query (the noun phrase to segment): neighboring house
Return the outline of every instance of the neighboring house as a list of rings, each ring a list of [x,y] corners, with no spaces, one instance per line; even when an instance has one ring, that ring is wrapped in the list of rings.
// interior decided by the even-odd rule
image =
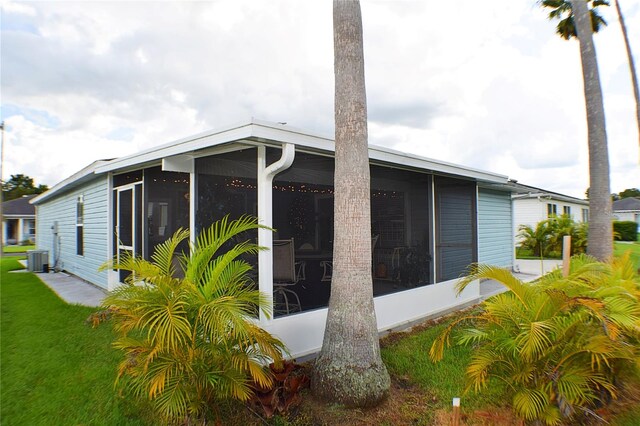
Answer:
[[[35,243],[36,223],[35,207],[29,203],[36,195],[24,195],[22,197],[8,201],[2,203],[3,235],[2,245],[20,244],[24,242]]]
[[[149,258],[155,247],[180,228],[190,228],[192,237],[228,213],[234,219],[243,214],[257,215],[262,223],[277,229],[275,233],[261,229],[257,234],[258,243],[271,249],[260,253],[254,261],[260,291],[279,299],[294,292],[300,306],[287,312],[279,311],[270,319],[261,314],[260,325],[284,340],[294,357],[315,353],[321,348],[329,298],[333,232],[334,140],[283,125],[253,120],[243,124],[193,136],[115,160],[95,162],[31,201],[37,206],[37,247],[50,251],[50,265],[57,270],[63,269],[108,290],[117,287],[125,275],[114,270],[98,271],[98,267],[112,257],[133,254]],[[480,300],[479,283],[472,284],[457,297],[454,286],[469,264],[477,261],[510,268],[513,264],[513,231],[511,194],[515,189],[504,176],[370,145],[374,296],[379,331],[388,330]],[[295,274],[282,274],[281,264],[297,265]],[[294,250],[280,250],[293,239]]]
[[[625,198],[623,199],[614,201],[612,206],[614,220],[621,221],[635,221],[638,225],[638,229],[640,232],[640,199],[636,198]]]
[[[515,243],[517,243],[518,228],[522,225],[528,225],[534,228],[538,222],[553,216],[569,215],[577,222],[588,222],[589,216],[589,201],[525,185],[519,184],[515,184],[517,192],[512,195],[514,216],[513,224],[514,226]]]

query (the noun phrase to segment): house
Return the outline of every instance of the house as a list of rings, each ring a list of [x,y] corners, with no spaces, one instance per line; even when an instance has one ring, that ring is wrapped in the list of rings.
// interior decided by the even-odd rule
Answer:
[[[621,221],[635,221],[638,225],[638,229],[640,232],[640,199],[636,198],[625,198],[618,200],[614,201],[612,207],[614,220]]]
[[[321,348],[330,289],[333,229],[334,140],[284,125],[255,120],[189,137],[118,159],[94,162],[33,200],[38,220],[37,247],[49,251],[52,268],[66,271],[103,288],[114,289],[124,278],[121,272],[110,270],[98,272],[98,267],[107,260],[127,253],[149,258],[156,246],[182,227],[190,229],[192,237],[228,213],[232,219],[244,214],[257,215],[262,223],[277,230],[257,232],[258,244],[271,248],[250,260],[256,264],[258,288],[278,304],[289,302],[271,318],[260,315],[260,325],[283,340],[295,357],[315,353]],[[515,190],[506,176],[407,154],[382,147],[370,146],[374,297],[380,332],[479,301],[479,283],[470,286],[457,298],[454,286],[469,264],[476,261],[507,267],[513,265],[513,233],[511,193]],[[282,273],[281,264],[295,265],[295,273]]]
[[[514,217],[514,234],[517,240],[518,228],[522,225],[527,225],[533,227],[539,222],[554,216],[569,215],[575,222],[588,222],[589,218],[589,201],[565,195],[517,183],[515,185],[518,189],[512,194]]]
[[[36,195],[25,195],[19,198],[7,201],[2,203],[2,224],[3,228],[2,239],[2,245],[19,244],[26,242],[32,243],[35,242],[36,223],[35,207],[29,203]]]

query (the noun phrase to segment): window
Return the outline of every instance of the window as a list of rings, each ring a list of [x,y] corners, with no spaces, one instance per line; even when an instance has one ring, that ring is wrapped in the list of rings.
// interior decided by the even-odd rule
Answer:
[[[549,203],[547,205],[547,213],[548,217],[557,216],[557,204],[553,204]]]
[[[571,216],[571,207],[569,206],[563,206],[563,215],[566,215]]]
[[[83,255],[83,230],[84,202],[84,198],[82,195],[77,198],[76,215],[76,251],[77,255]]]
[[[587,208],[583,208],[582,211],[582,221],[586,223],[587,222],[589,221],[589,211]]]

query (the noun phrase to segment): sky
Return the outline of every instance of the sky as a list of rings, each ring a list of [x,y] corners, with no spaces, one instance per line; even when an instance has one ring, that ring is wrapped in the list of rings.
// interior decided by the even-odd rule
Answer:
[[[95,160],[119,157],[205,131],[258,118],[334,137],[332,5],[330,0],[92,1],[0,1],[1,15],[0,90],[1,116],[5,123],[3,179],[20,172],[34,178],[36,184],[54,185]],[[535,0],[494,0],[490,2],[467,0],[362,0],[369,135],[369,143],[509,176],[518,182],[581,198],[589,185],[586,119],[578,42],[562,40]],[[609,25],[595,36],[606,114],[612,193],[640,186],[640,156],[633,94],[624,43],[614,7],[599,8]],[[640,0],[620,0],[637,64],[640,60]]]

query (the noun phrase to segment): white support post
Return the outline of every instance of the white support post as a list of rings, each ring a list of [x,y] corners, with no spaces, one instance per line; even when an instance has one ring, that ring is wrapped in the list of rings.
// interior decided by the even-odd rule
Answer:
[[[192,156],[191,161],[192,162],[189,181],[190,188],[189,195],[189,221],[190,241],[193,245],[196,240],[196,216],[197,202],[196,181],[195,164],[195,160]]]
[[[291,144],[284,144],[282,151],[282,155],[280,159],[267,167],[266,162],[266,146],[258,146],[258,171],[257,176],[258,190],[258,215],[260,224],[270,227],[273,227],[272,188],[272,182],[275,175],[291,166],[295,156],[295,145]],[[259,291],[266,295],[272,306],[273,304],[273,259],[272,248],[273,238],[272,231],[265,229],[258,229],[258,244],[268,248],[269,250],[260,251],[258,255],[258,271]],[[260,323],[265,323],[270,322],[261,310],[260,313]]]
[[[24,239],[24,222],[23,218],[18,218],[18,222],[17,241],[17,245],[20,245]]]
[[[269,303],[273,306],[273,260],[271,248],[273,239],[271,231],[264,229],[258,229],[258,245],[269,248],[269,250],[260,251],[258,255],[258,272],[259,290],[268,297]],[[259,222],[263,225],[270,227],[273,225],[272,212],[272,182],[265,173],[266,167],[266,147],[258,146],[258,212]],[[264,313],[260,310],[260,323],[269,322]]]

